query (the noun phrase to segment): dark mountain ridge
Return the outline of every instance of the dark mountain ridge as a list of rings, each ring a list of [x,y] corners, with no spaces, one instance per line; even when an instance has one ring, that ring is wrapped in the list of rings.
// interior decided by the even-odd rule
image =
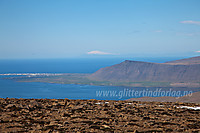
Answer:
[[[191,64],[200,64],[200,56],[196,56],[196,57],[187,58],[173,61],[166,62],[166,64],[175,64],[173,65],[178,64],[186,64],[184,65]]]
[[[90,78],[94,80],[113,81],[126,81],[130,82],[143,81],[152,81],[173,82],[200,82],[200,56],[196,57],[179,60],[163,63],[155,63],[147,62],[135,61],[125,60],[124,62],[108,67],[102,68],[96,72],[91,75],[90,74]]]

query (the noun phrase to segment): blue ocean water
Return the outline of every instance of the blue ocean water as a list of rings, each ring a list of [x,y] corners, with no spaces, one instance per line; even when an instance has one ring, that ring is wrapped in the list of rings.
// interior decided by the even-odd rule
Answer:
[[[120,63],[127,59],[132,60],[140,61],[153,62],[161,63],[164,62],[178,59],[182,59],[179,57],[152,57],[137,57],[133,58],[91,58],[89,59],[85,58],[81,59],[77,58],[65,59],[8,59],[0,60],[0,73],[92,73],[103,67],[105,67]]]
[[[184,94],[186,90],[189,94],[189,91],[193,92],[200,91],[200,88],[194,88],[189,90],[186,88],[153,88],[137,87],[131,88],[132,87],[99,86],[85,85],[63,84],[40,83],[36,82],[17,82],[13,80],[3,79],[3,78],[8,76],[6,76],[0,75],[0,97],[3,98],[9,97],[10,98],[58,98],[81,99],[85,99],[118,100],[123,100],[128,99],[133,97],[154,96],[169,96],[173,96],[178,97]],[[125,59],[119,58],[114,59],[55,59],[23,60],[0,60],[0,73],[60,73],[92,73],[103,67],[109,66],[115,64],[122,62]],[[164,60],[161,58],[155,58],[149,59],[141,58],[137,60],[155,62],[162,62],[169,61],[169,57]],[[141,94],[136,94],[136,92],[139,93]],[[168,91],[170,93],[165,93]]]

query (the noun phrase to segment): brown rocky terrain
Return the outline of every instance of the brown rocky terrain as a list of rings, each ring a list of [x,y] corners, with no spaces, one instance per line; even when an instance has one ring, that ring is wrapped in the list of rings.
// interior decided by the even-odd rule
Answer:
[[[134,132],[138,132],[142,133],[147,132],[200,132],[200,110],[196,109],[189,109],[185,106],[193,107],[200,106],[199,104],[191,103],[172,103],[168,102],[164,103],[156,102],[148,102],[126,101],[114,101],[92,100],[79,100],[57,99],[6,99],[0,98],[0,132]]]
[[[178,102],[193,103],[200,103],[200,92],[194,92],[196,93],[192,93],[192,95],[185,96],[179,97],[166,97],[168,96],[164,97],[147,97],[135,98],[127,99],[130,101],[147,101],[162,102]]]
[[[148,81],[155,82],[153,81],[166,82],[195,82],[199,83],[200,81],[200,56],[196,57],[185,59],[174,61],[163,63],[153,63],[149,62],[133,61],[127,60],[119,64],[118,64],[108,67],[103,68],[99,70],[91,75],[90,74],[90,79],[96,80],[109,81],[118,81],[116,82],[123,81],[133,82],[142,81]]]

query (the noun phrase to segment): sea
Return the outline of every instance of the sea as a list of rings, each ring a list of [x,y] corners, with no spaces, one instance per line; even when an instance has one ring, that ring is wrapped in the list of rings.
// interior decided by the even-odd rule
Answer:
[[[62,99],[66,98],[71,99],[87,99],[110,100],[123,100],[140,97],[147,96],[157,97],[162,96],[168,96],[179,97],[193,92],[200,91],[200,88],[185,88],[183,87],[179,88],[175,88],[163,87],[165,88],[157,87],[134,87],[112,86],[99,86],[87,85],[65,84],[46,83],[36,82],[18,82],[14,80],[6,79],[4,78],[9,77],[13,77],[10,75],[0,75],[0,98],[33,98]],[[128,59],[126,58],[70,58],[65,59],[0,59],[0,74],[17,73],[48,73],[52,74],[63,73],[92,73],[96,71],[101,68],[113,65],[122,62]],[[141,61],[162,63],[168,61],[180,59],[180,57],[156,57],[152,58],[148,57],[138,57],[134,58],[128,58],[130,60],[134,60]],[[20,76],[19,74],[14,76]]]

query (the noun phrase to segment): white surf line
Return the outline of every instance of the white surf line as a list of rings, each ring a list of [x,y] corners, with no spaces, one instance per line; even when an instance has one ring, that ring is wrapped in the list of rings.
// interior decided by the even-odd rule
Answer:
[[[40,75],[61,75],[63,74],[50,73],[8,73],[6,74],[0,74],[1,75],[6,75],[4,76],[9,75],[13,76],[12,75],[14,76],[15,75],[29,75],[33,76]]]

